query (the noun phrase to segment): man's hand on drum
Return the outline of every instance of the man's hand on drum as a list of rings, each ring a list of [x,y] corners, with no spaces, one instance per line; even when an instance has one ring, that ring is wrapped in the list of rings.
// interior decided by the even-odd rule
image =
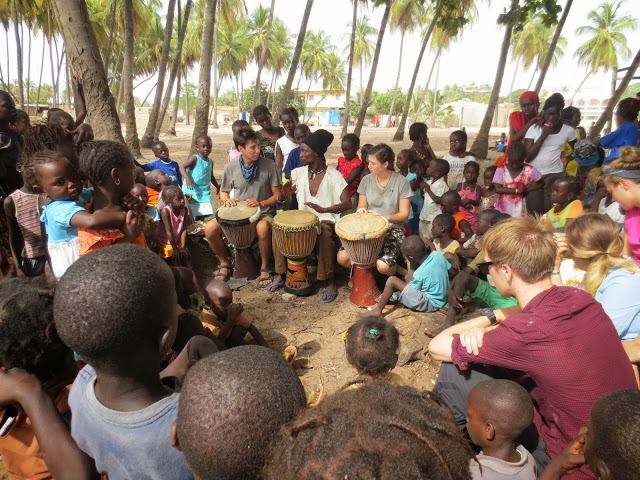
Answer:
[[[225,198],[223,204],[226,207],[233,207],[237,205],[238,203],[235,199],[229,198]]]
[[[327,209],[316,204],[311,202],[306,202],[305,205],[306,206],[314,210],[319,213],[326,213]]]
[[[247,199],[246,202],[247,206],[252,207],[260,207],[259,202],[257,199],[253,198],[249,199]]]

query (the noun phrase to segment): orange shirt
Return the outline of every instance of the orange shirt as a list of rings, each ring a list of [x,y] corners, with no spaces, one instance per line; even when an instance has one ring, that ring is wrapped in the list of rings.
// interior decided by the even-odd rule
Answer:
[[[568,204],[565,208],[558,212],[555,211],[555,207],[551,208],[546,214],[544,214],[541,220],[546,229],[550,231],[555,230],[564,229],[568,220],[578,218],[584,214],[583,204],[581,200],[574,200]]]
[[[96,250],[107,247],[114,244],[125,236],[121,230],[117,229],[102,229],[98,230],[81,227],[77,229],[80,243],[80,254],[81,256]],[[144,233],[141,233],[133,243],[146,248],[147,246]]]
[[[147,206],[156,207],[158,206],[159,200],[160,191],[154,189],[149,187],[146,188],[147,194]]]
[[[4,437],[0,437],[0,453],[4,465],[12,480],[22,480],[31,479],[40,480],[53,478],[40,452],[40,448],[31,423],[27,416],[22,411],[18,416],[15,423]],[[73,374],[53,385],[45,386],[46,390],[53,400],[57,410],[63,416],[69,414],[70,410],[67,402],[70,389],[78,370],[74,369]]]
[[[459,227],[461,221],[466,220],[467,220],[466,215],[462,212],[460,211],[452,215],[454,216],[455,224],[454,228],[451,233],[451,237],[456,240],[461,238],[462,236],[462,232]]]

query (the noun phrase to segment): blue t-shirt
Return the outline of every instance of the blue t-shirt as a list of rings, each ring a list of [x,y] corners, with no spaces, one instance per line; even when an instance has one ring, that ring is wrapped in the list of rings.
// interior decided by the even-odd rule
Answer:
[[[73,216],[80,211],[86,211],[84,206],[92,197],[91,191],[84,188],[77,200],[73,200],[69,199],[65,200],[55,200],[44,206],[39,220],[44,224],[47,235],[47,242],[52,243],[57,243],[66,242],[78,236],[77,229],[70,223]]]
[[[618,128],[607,135],[600,138],[600,145],[605,148],[610,150],[603,163],[607,163],[618,158],[620,154],[619,149],[625,146],[638,146],[639,136],[638,127],[635,122],[623,122]]]
[[[69,403],[72,415],[71,422],[71,435],[81,449],[94,459],[98,472],[108,474],[110,480],[130,479],[151,480],[157,479],[174,480],[193,479],[193,474],[183,453],[171,446],[171,427],[177,416],[179,398],[179,394],[175,393],[141,410],[128,412],[111,410],[100,403],[95,394],[96,373],[91,366],[87,365],[80,371],[73,384],[69,396]]]
[[[171,160],[168,162],[159,159],[155,159],[155,160],[141,166],[144,171],[149,171],[157,169],[161,170],[168,175],[171,179],[171,184],[180,187],[182,184],[182,179],[178,163],[175,161]]]
[[[601,304],[605,312],[612,321],[621,340],[634,340],[640,333],[640,295],[640,273],[633,273],[624,268],[617,268],[609,272],[595,293],[595,300]]]
[[[415,211],[419,213],[422,209],[424,203],[424,199],[420,189],[415,189],[417,190],[413,190],[413,195],[410,200],[413,207]],[[410,182],[414,181],[417,177],[415,173],[409,172],[405,178]]]
[[[441,252],[432,252],[415,271],[412,279],[409,284],[414,288],[423,292],[435,307],[440,308],[447,304],[447,298],[446,294],[449,284],[449,278],[448,271],[451,267],[451,265]]]
[[[283,172],[287,178],[289,178],[293,169],[298,168],[304,166],[304,165],[300,157],[301,147],[297,147],[290,151],[285,164],[283,167]]]

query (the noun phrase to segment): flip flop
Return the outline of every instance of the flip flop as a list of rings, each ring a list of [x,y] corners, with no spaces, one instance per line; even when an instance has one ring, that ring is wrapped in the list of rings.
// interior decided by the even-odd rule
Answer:
[[[256,286],[259,288],[266,288],[272,283],[274,276],[270,269],[261,268],[260,270],[260,274],[261,274],[256,280]],[[268,276],[262,277],[263,272],[264,273],[268,273]],[[266,283],[261,283],[263,282],[268,282]]]
[[[222,281],[227,281],[230,277],[232,272],[233,266],[230,264],[220,264],[217,269],[214,273],[214,279],[218,280],[221,276]],[[222,268],[223,269],[224,269],[228,272],[225,274],[221,273]]]
[[[269,293],[274,293],[280,289],[284,287],[284,280],[283,282],[282,277],[281,275],[280,280],[276,281],[275,279],[271,281],[271,283],[266,287],[266,291]]]
[[[322,302],[325,303],[330,303],[334,301],[337,298],[338,294],[337,290],[334,290],[324,289],[321,291],[322,297]]]
[[[298,352],[297,348],[293,345],[289,345],[284,349],[283,353],[283,357],[285,361],[291,365],[294,363],[297,357]]]

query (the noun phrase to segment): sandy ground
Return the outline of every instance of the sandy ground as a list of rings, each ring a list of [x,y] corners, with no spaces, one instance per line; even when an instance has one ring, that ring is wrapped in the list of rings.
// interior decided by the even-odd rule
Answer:
[[[321,385],[326,393],[333,393],[346,383],[356,377],[356,371],[347,363],[342,335],[364,310],[350,303],[349,298],[350,291],[346,287],[348,271],[338,273],[339,296],[333,303],[323,304],[318,293],[305,298],[297,298],[288,302],[283,300],[282,293],[268,294],[251,282],[235,291],[235,301],[243,303],[246,316],[254,323],[274,349],[281,351],[287,345],[296,345],[300,351],[294,367],[306,388],[310,391]],[[401,355],[405,352],[416,352],[414,361],[403,366],[396,367],[395,372],[401,375],[407,384],[419,389],[432,390],[440,365],[424,353],[429,338],[424,335],[425,328],[435,328],[444,321],[443,313],[425,314],[418,313],[402,308],[396,308],[385,317],[397,327],[401,335]],[[227,160],[227,150],[233,146],[230,126],[210,131],[213,142],[212,158],[216,177],[220,179]],[[172,159],[180,162],[186,161],[191,140],[191,127],[183,124],[177,124],[177,136],[161,135],[161,139],[168,145]],[[202,241],[190,240],[199,281],[204,282],[210,277],[217,264],[216,258]],[[396,152],[411,145],[407,134],[404,142],[392,142],[394,129],[376,128],[365,128],[361,136],[361,144],[387,142]],[[448,151],[450,130],[430,129],[429,134],[432,147],[438,156]],[[335,166],[340,152],[340,129],[329,129],[336,137],[327,154],[328,163]],[[0,480],[9,478],[0,462]],[[149,161],[154,155],[146,148],[142,153]],[[474,135],[470,133],[469,147],[472,143]],[[495,152],[490,152],[489,156],[495,156]],[[384,279],[379,280],[382,288]]]

